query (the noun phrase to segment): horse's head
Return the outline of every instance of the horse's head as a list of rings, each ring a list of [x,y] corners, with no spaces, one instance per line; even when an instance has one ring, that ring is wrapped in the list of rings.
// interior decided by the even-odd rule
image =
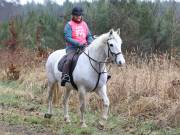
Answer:
[[[107,46],[105,51],[108,58],[118,65],[122,65],[125,64],[125,60],[122,53],[121,49],[122,41],[120,37],[120,29],[119,29],[116,31],[115,32],[112,28],[108,33],[107,42]]]

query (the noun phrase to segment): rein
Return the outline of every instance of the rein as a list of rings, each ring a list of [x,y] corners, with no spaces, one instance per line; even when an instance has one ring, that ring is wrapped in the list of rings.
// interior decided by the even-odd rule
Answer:
[[[91,57],[90,58],[89,51],[87,55],[87,52],[86,54],[84,50],[83,52],[89,59],[91,66],[98,75],[98,78],[95,86],[93,90],[91,91],[94,91],[97,87],[98,86],[101,74],[108,73],[104,71],[105,69],[101,72],[100,71],[101,64],[110,63],[112,62],[102,61],[98,61],[94,59]],[[107,40],[108,50],[108,59],[110,55],[109,54],[110,52],[112,56],[115,56],[115,60],[116,60],[118,55],[123,53],[120,52],[116,53],[112,52],[111,48],[110,50],[110,45],[108,41],[114,38],[111,38]],[[98,63],[99,69],[99,71],[93,66],[92,61],[95,61],[93,62]]]
[[[100,70],[100,68],[101,64],[105,63],[109,63],[111,62],[102,61],[104,62],[98,61],[89,56],[89,51],[88,54],[83,51],[83,52],[89,59],[91,66],[98,75],[98,78],[95,86],[93,90],[91,91],[94,91],[97,87],[98,86],[101,74],[108,73],[104,71],[103,72],[99,72]],[[99,71],[93,66],[92,61],[95,61],[93,62],[98,63],[99,69]]]

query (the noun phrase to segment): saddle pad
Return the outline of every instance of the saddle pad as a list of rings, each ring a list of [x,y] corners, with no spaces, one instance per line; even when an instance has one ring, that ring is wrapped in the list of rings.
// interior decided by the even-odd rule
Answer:
[[[58,63],[58,69],[61,73],[63,70],[63,66],[66,61],[67,55],[66,55],[62,57]]]

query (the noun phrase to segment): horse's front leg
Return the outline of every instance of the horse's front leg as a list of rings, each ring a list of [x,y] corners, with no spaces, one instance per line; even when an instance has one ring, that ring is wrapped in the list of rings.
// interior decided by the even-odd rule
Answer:
[[[86,102],[85,95],[86,97],[86,92],[84,88],[80,88],[79,91],[79,98],[80,104],[81,118],[81,122],[80,120],[81,127],[87,127],[86,123],[85,122],[84,114],[86,110]]]
[[[63,101],[64,109],[64,121],[68,123],[70,122],[68,110],[68,103],[71,91],[71,89],[66,88],[66,89]]]
[[[104,106],[102,116],[103,119],[107,120],[108,116],[109,103],[109,99],[107,95],[107,87],[105,84],[104,86],[97,90],[96,92],[103,100],[103,104]]]

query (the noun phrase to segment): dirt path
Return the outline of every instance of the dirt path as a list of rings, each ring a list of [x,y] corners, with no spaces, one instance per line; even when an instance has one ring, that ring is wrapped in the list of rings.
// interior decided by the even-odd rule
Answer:
[[[2,122],[0,120],[0,135],[57,135],[50,132],[46,131],[45,130],[40,132],[34,131],[32,127],[28,127],[23,125],[9,125],[8,123]]]

